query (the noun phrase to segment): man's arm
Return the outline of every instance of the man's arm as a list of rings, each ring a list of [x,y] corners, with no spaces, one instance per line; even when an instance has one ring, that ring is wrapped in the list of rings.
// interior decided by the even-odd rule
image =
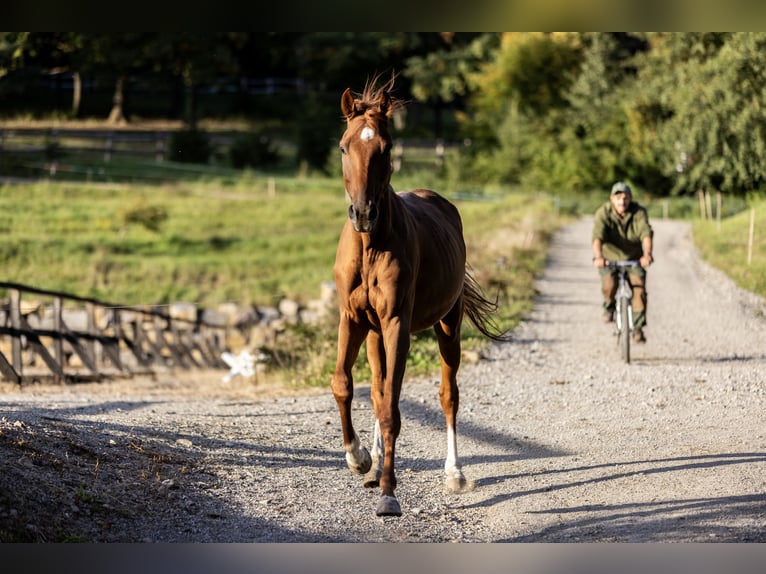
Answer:
[[[597,238],[592,240],[593,262],[594,266],[598,268],[602,268],[605,266],[605,262],[602,251],[602,240]]]
[[[653,239],[651,235],[647,235],[642,240],[642,248],[643,254],[640,259],[640,263],[643,268],[648,268],[654,261],[652,253],[653,253]]]

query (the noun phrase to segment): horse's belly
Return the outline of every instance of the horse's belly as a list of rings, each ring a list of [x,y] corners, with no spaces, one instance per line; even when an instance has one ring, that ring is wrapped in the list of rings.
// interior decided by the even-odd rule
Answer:
[[[435,290],[431,289],[420,291],[416,297],[411,320],[411,332],[421,331],[431,327],[437,323],[452,309],[462,292],[462,276],[460,281],[451,281],[435,282],[440,288]]]

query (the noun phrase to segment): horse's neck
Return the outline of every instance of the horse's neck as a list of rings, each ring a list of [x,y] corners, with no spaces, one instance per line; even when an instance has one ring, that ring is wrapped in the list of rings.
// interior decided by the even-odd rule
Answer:
[[[379,205],[379,221],[375,229],[371,238],[372,242],[387,240],[396,233],[395,224],[399,217],[400,212],[402,208],[401,201],[393,188],[389,183],[387,192],[383,198]]]

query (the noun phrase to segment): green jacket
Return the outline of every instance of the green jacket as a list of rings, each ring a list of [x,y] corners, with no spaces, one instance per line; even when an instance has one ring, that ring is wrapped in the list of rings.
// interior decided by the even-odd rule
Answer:
[[[638,260],[642,255],[642,240],[646,237],[653,237],[653,230],[650,224],[646,208],[635,202],[631,202],[628,207],[625,220],[621,221],[609,201],[596,210],[591,240],[600,239],[603,246],[602,252],[605,259],[610,261],[625,260]]]

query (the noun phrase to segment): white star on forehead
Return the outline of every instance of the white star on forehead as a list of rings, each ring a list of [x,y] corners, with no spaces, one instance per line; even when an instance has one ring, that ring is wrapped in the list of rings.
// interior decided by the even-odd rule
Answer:
[[[369,141],[375,137],[375,132],[372,128],[368,127],[366,127],[362,129],[360,137],[361,137],[362,141]]]

